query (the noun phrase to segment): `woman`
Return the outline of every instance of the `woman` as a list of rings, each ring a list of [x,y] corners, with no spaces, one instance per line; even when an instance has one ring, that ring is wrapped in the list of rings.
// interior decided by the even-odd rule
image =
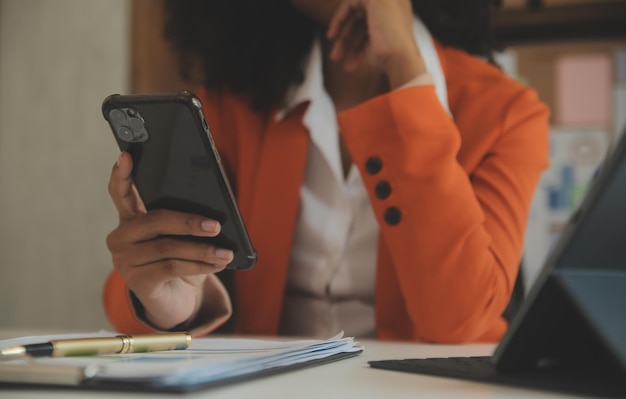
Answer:
[[[238,333],[328,336],[340,330],[357,337],[436,342],[496,341],[507,329],[502,314],[510,298],[519,265],[530,202],[540,176],[547,165],[548,111],[532,90],[515,83],[489,62],[492,48],[489,38],[487,1],[366,0],[214,1],[170,1],[168,32],[188,76],[201,72],[204,86],[198,92],[260,260],[252,271],[235,272],[232,299],[216,276],[232,258],[232,252],[204,244],[185,242],[159,236],[181,234],[212,236],[219,232],[219,223],[194,215],[161,210],[146,213],[131,184],[131,157],[123,152],[113,169],[109,189],[120,216],[119,226],[107,237],[115,268],[105,286],[104,307],[114,327],[125,332],[186,329],[198,336],[210,332],[230,318],[235,304],[234,328]]]

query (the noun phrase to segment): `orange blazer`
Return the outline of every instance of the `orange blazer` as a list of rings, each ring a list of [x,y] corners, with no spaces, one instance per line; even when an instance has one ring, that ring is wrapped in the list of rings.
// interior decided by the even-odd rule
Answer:
[[[456,49],[436,45],[446,79],[452,119],[440,104],[433,86],[411,87],[382,95],[338,114],[339,126],[354,163],[358,166],[380,227],[375,298],[377,338],[391,340],[443,342],[499,341],[507,326],[501,315],[509,301],[519,267],[530,204],[540,176],[548,164],[549,112],[533,90],[516,83],[496,67]],[[206,116],[237,195],[239,206],[260,259],[254,269],[235,273],[236,332],[271,336],[278,333],[289,259],[309,141],[308,132],[301,122],[305,104],[292,111],[282,122],[253,112],[244,98],[228,92],[196,92],[203,101]],[[114,328],[127,333],[150,330],[134,313],[123,279],[113,270],[104,288],[104,306]],[[385,181],[391,186],[391,194],[382,200],[375,195],[376,184]]]

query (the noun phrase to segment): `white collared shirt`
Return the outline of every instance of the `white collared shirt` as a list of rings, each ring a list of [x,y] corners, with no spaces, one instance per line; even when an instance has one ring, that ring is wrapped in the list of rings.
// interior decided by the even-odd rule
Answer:
[[[349,336],[374,337],[374,294],[378,228],[369,200],[358,169],[353,164],[344,179],[339,141],[339,133],[335,107],[324,87],[322,71],[322,56],[320,43],[316,42],[312,50],[305,72],[305,81],[292,93],[288,106],[310,101],[302,122],[308,128],[311,140],[300,198],[299,212],[291,254],[281,328],[281,334],[314,336],[326,339],[342,330]]]
[[[334,104],[324,87],[321,44],[316,40],[309,57],[305,70],[305,81],[289,94],[284,109],[277,114],[278,119],[282,119],[289,110],[306,101],[310,103],[303,117],[303,123],[309,131],[311,142],[308,152],[304,180],[301,188],[299,213],[296,225],[281,321],[281,334],[327,338],[341,331],[348,336],[361,337],[375,337],[374,297],[376,260],[379,229],[365,188],[358,169],[353,163],[344,179],[339,140],[339,129]],[[441,104],[449,113],[445,80],[431,36],[421,21],[415,17],[413,26],[416,40],[428,72],[418,76],[400,88],[434,84]]]

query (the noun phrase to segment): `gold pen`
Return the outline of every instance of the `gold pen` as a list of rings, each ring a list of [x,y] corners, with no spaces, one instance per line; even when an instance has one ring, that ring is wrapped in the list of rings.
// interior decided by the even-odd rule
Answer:
[[[101,354],[116,354],[187,349],[191,343],[191,337],[188,333],[178,332],[176,333],[162,333],[135,335],[120,335],[112,337],[96,338],[58,339],[43,343],[9,347],[0,349],[0,361],[28,356],[39,357],[86,356]]]

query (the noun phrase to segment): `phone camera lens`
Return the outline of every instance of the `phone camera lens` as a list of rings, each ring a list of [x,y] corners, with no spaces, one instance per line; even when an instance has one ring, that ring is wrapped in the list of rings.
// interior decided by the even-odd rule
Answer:
[[[128,123],[130,127],[133,131],[138,132],[142,131],[144,127],[144,124],[142,120],[138,118],[131,118]]]
[[[109,117],[111,121],[118,124],[124,122],[126,118],[125,114],[121,111],[118,109],[112,109],[109,113]]]
[[[129,128],[125,126],[120,126],[117,130],[117,135],[122,141],[129,142],[133,141],[134,135],[133,131]]]

